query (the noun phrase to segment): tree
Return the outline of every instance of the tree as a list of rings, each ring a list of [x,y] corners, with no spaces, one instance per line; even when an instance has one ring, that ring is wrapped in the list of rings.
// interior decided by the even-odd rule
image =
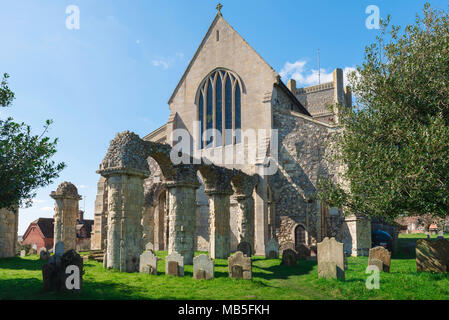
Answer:
[[[347,185],[328,179],[319,179],[319,197],[330,204],[347,208],[349,212],[381,217],[391,220],[399,216],[430,215],[443,218],[449,214],[449,17],[447,12],[431,9],[429,4],[425,4],[422,16],[417,15],[415,23],[406,27],[402,32],[399,26],[389,26],[390,16],[381,23],[381,31],[376,42],[366,48],[364,62],[349,77],[358,105],[349,110],[341,110],[341,133],[335,137],[336,151],[330,160],[344,165],[345,171],[342,177]]]
[[[48,137],[43,137],[53,121],[47,120],[41,135],[32,135],[30,126],[23,123],[15,123],[11,117],[5,120],[0,119],[0,208],[6,208],[12,210],[17,206],[30,206],[32,202],[32,198],[36,195],[35,190],[39,187],[45,186],[53,182],[53,179],[57,178],[60,171],[65,167],[64,163],[56,163],[50,159],[56,152],[57,139],[52,140]],[[11,105],[14,98],[14,93],[9,89],[7,81],[9,75],[5,73],[0,84],[0,107],[7,107]]]

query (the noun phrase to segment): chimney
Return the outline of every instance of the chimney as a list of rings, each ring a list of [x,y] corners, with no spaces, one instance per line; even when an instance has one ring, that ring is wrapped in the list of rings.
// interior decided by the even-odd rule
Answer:
[[[289,81],[288,79],[287,85],[288,89],[294,94],[296,94],[296,81],[294,79],[290,79]]]
[[[84,212],[81,210],[79,210],[78,214],[78,218],[79,222],[85,221],[84,220]]]

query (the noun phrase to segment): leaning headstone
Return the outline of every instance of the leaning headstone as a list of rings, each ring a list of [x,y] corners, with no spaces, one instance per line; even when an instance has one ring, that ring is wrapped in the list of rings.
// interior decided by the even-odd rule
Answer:
[[[157,275],[157,258],[153,252],[154,251],[146,251],[141,255],[140,256],[140,260],[139,269],[140,273],[143,273]]]
[[[435,241],[424,239],[420,239],[416,241],[416,263],[417,271],[433,272],[440,273],[444,273],[448,272],[449,260],[449,240],[444,239],[440,239]]]
[[[311,250],[305,245],[300,245],[296,247],[297,256],[298,260],[305,260],[309,257],[311,256]]]
[[[194,278],[197,279],[204,279],[208,280],[214,278],[214,261],[206,255],[202,254],[197,256],[193,259],[193,268]]]
[[[371,248],[369,251],[369,260],[368,264],[372,266],[371,260],[374,259],[378,259],[378,260],[382,261],[383,267],[380,271],[389,272],[390,272],[391,257],[391,253],[385,248],[381,246],[376,246],[378,247]]]
[[[184,276],[184,257],[179,254],[175,252],[173,252],[166,257],[166,275]]]
[[[148,242],[145,247],[145,250],[148,251],[153,251],[154,253],[154,247],[152,243],[150,242]]]
[[[284,250],[288,249],[295,250],[296,252],[295,245],[293,242],[289,241],[285,242],[283,242],[280,246],[280,255],[282,255]]]
[[[47,261],[50,256],[50,255],[46,248],[44,248],[44,247],[40,249],[40,260],[42,260]]]
[[[62,256],[64,253],[64,243],[62,241],[58,241],[60,242],[57,242],[55,246],[54,255],[58,256]]]
[[[26,256],[26,250],[21,250],[20,253],[20,257],[22,257],[22,258]]]
[[[336,241],[334,237],[331,238],[325,237],[321,243],[318,243],[317,249],[318,261],[318,275],[319,277],[340,279],[344,280],[345,276],[344,253],[343,248],[343,244]]]
[[[291,266],[296,266],[298,260],[296,251],[295,251],[291,249],[287,249],[283,251],[282,256],[282,265]]]
[[[251,258],[246,256],[242,252],[238,251],[235,254],[228,258],[228,269],[229,275],[231,279],[244,279],[248,280],[252,279],[252,265]]]
[[[272,238],[267,243],[265,249],[265,254],[267,259],[278,259],[279,257],[279,244],[276,239]]]
[[[377,267],[379,271],[382,271],[384,269],[384,265],[382,261],[378,259],[374,258],[369,260],[369,266],[373,266]]]
[[[248,257],[251,257],[252,255],[252,250],[251,245],[247,242],[240,242],[237,247],[237,251],[241,251],[242,253]]]
[[[47,263],[42,266],[44,291],[61,291],[80,292],[82,289],[82,277],[84,273],[83,264],[83,260],[77,252],[73,250],[70,250],[61,256],[52,256],[48,259]]]

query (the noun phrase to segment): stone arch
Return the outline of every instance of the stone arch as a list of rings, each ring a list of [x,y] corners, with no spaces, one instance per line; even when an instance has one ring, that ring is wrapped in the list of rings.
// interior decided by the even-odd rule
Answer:
[[[297,223],[293,226],[292,231],[292,239],[294,240],[295,248],[298,248],[298,246],[303,245],[308,246],[309,244],[308,235],[308,231],[304,224],[300,223]]]

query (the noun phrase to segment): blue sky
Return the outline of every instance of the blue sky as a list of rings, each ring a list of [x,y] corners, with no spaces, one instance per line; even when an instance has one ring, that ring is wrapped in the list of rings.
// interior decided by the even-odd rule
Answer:
[[[169,114],[167,101],[216,14],[217,0],[165,1],[144,0],[126,1],[98,0],[63,1],[47,0],[2,0],[0,4],[0,73],[7,72],[11,75],[10,86],[17,95],[13,107],[0,111],[0,118],[11,116],[32,126],[36,134],[40,132],[46,118],[55,120],[48,135],[59,138],[58,152],[54,159],[65,162],[67,166],[55,183],[39,190],[33,207],[20,210],[19,235],[23,234],[30,222],[39,217],[53,217],[53,202],[49,195],[63,181],[72,181],[86,199],[80,202],[80,209],[86,208],[86,218],[93,218],[94,204],[98,176],[95,171],[106,152],[110,141],[118,131],[131,130],[142,136],[164,124]],[[307,85],[316,84],[317,50],[320,49],[322,78],[327,79],[334,68],[353,68],[363,61],[364,47],[374,40],[378,30],[365,28],[367,5],[378,5],[381,17],[390,12],[394,24],[405,25],[413,22],[416,13],[422,10],[425,1],[381,1],[377,0],[315,1],[222,0],[224,17],[261,55],[286,80],[293,76]],[[70,5],[77,5],[80,11],[80,30],[66,29],[66,8]],[[430,1],[433,7],[448,9],[446,1]]]

